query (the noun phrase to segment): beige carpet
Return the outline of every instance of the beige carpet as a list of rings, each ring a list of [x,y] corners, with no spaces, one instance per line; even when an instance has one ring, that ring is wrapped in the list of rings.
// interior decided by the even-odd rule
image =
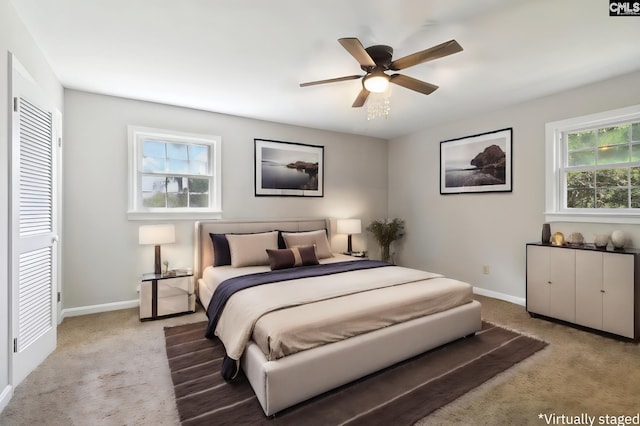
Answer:
[[[0,425],[177,425],[178,420],[165,352],[163,327],[205,320],[204,312],[165,320],[140,323],[135,309],[68,318],[59,326],[58,349],[16,389],[13,399],[0,415]],[[537,415],[636,415],[640,409],[640,346],[611,339],[539,319],[531,319],[522,306],[478,296],[483,306],[483,319],[549,341],[549,347],[422,420],[419,425],[543,425],[547,423]]]

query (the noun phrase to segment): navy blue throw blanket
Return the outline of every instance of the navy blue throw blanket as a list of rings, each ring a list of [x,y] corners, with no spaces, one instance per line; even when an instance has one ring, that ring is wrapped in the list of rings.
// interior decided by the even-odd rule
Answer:
[[[390,263],[371,260],[359,260],[307,266],[252,274],[231,278],[222,282],[215,290],[207,310],[208,326],[205,335],[209,339],[213,338],[218,321],[227,302],[233,294],[244,289],[260,285],[303,278],[329,275],[358,270],[377,268],[391,265]],[[225,356],[222,367],[222,374],[226,381],[234,378],[237,373],[238,367],[238,361]]]

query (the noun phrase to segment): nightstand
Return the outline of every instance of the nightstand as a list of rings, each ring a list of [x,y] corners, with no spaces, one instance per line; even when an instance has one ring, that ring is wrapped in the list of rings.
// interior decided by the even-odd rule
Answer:
[[[142,275],[139,295],[140,307],[140,320],[150,320],[195,312],[195,297],[193,277],[193,273],[159,274],[150,273]]]

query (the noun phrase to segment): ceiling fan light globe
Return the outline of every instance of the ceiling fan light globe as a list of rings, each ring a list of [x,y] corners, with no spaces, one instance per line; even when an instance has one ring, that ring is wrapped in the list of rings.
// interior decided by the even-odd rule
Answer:
[[[381,73],[373,73],[369,75],[364,78],[363,83],[364,87],[370,92],[376,93],[380,93],[385,92],[388,86],[389,82],[389,78],[385,73],[379,72]]]

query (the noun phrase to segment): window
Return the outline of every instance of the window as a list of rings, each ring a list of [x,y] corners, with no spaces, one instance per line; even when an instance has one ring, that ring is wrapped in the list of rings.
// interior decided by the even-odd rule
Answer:
[[[640,223],[640,106],[611,111],[546,124],[546,162],[547,170],[546,199],[546,220],[615,222],[613,223]]]
[[[220,217],[220,160],[221,140],[219,136],[199,135],[157,129],[129,126],[129,153],[130,173],[129,218],[141,219],[150,218],[178,218]]]

